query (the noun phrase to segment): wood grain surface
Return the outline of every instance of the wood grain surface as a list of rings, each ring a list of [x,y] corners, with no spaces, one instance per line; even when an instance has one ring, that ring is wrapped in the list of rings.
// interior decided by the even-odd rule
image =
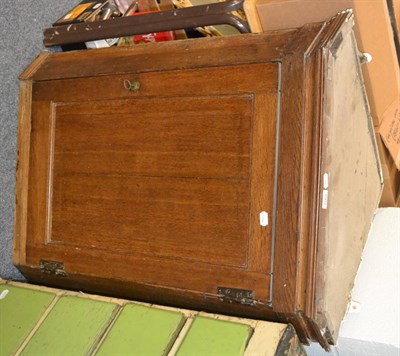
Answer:
[[[267,303],[270,297],[270,286],[272,226],[259,228],[259,212],[264,209],[272,215],[275,166],[274,156],[276,132],[278,65],[270,62],[249,65],[150,73],[139,76],[120,76],[35,82],[33,90],[30,189],[28,260],[32,265],[44,260],[63,261],[68,273],[89,273],[135,281],[216,294],[219,286],[252,290],[257,298]],[[138,93],[126,89],[126,77],[141,83]],[[95,266],[101,260],[106,269]],[[271,154],[264,156],[264,146]],[[260,76],[265,79],[254,86]],[[127,262],[135,268],[125,268]],[[69,258],[62,257],[68,252]]]

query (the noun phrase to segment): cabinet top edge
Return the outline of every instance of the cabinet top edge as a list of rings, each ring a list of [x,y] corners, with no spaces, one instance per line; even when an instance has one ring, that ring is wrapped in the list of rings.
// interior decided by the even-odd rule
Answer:
[[[193,39],[145,44],[129,47],[113,47],[109,48],[63,52],[52,52],[44,49],[39,55],[19,76],[19,80],[32,80],[39,81],[93,76],[120,73],[185,69],[203,67],[241,64],[276,61],[282,60],[283,54],[283,49],[297,30],[286,30],[269,33],[233,35],[222,37]]]
[[[352,16],[351,12],[342,12],[326,23],[307,24],[300,28],[275,31],[257,34],[245,34],[208,38],[192,39],[153,43],[128,47],[114,47],[102,49],[82,50],[63,52],[42,51],[39,55],[20,75],[20,80],[30,80],[39,81],[74,78],[137,72],[160,71],[198,68],[205,67],[282,61],[287,56],[295,53],[303,55],[311,54],[310,49],[323,45],[323,38],[332,37]]]

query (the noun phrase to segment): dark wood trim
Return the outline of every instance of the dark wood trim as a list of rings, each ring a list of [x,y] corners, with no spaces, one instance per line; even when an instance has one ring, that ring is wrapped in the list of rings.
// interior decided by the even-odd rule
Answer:
[[[327,337],[327,332],[324,332],[317,323],[309,318],[304,318],[307,325],[307,326],[312,334],[313,335],[313,339],[312,340],[319,343],[327,352],[330,350],[330,345],[333,345],[334,343],[332,339],[333,338]]]
[[[19,79],[22,80],[27,80],[31,78],[36,72],[44,63],[48,58],[51,54],[49,51],[42,51],[28,67],[20,74]]]
[[[283,334],[275,352],[275,356],[288,355],[305,356],[307,355],[303,347],[299,341],[299,339],[293,326],[290,323],[285,330]]]

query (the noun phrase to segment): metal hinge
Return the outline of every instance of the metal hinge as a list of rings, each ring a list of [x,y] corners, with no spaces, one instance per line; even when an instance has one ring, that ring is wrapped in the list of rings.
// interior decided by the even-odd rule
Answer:
[[[254,295],[252,290],[237,289],[235,288],[218,287],[217,290],[218,298],[220,301],[232,303],[236,303],[244,305],[254,305],[257,303],[254,299]]]
[[[40,262],[40,268],[42,272],[43,273],[55,275],[60,276],[67,276],[67,274],[64,269],[64,263],[54,261],[42,260]]]

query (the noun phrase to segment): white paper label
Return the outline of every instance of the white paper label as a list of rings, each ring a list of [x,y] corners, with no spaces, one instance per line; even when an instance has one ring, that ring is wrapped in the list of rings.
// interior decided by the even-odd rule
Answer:
[[[328,189],[329,183],[329,177],[328,173],[324,173],[323,178],[323,189]]]
[[[4,299],[7,295],[9,292],[10,291],[6,289],[5,291],[4,289],[0,295],[0,300]]]
[[[268,213],[264,211],[263,210],[260,214],[260,225],[264,227],[268,225]]]
[[[322,209],[327,209],[328,205],[328,190],[324,189],[322,193]]]

